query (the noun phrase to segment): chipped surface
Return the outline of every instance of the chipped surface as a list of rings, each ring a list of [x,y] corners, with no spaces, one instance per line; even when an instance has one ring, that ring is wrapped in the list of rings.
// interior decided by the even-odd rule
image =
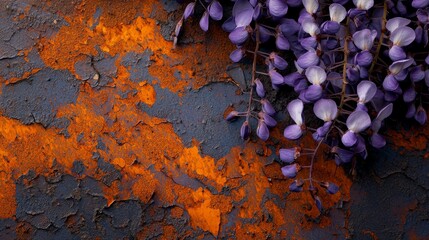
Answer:
[[[282,176],[276,154],[279,148],[293,145],[283,139],[281,130],[286,124],[285,120],[272,133],[272,138],[264,144],[255,140],[245,143],[239,137],[240,120],[228,125],[222,118],[227,110],[245,108],[247,67],[238,65],[228,66],[228,56],[233,47],[218,25],[213,24],[211,33],[201,34],[196,18],[189,20],[184,29],[187,35],[178,49],[173,49],[170,34],[183,6],[173,1],[90,1],[86,0],[56,1],[7,0],[0,8],[0,186],[0,239],[169,239],[173,238],[204,239],[224,238],[249,239],[401,239],[429,239],[428,204],[428,166],[426,154],[427,129],[418,135],[408,136],[404,133],[392,132],[400,149],[391,148],[371,155],[371,159],[359,166],[360,172],[353,185],[347,169],[337,168],[333,161],[316,161],[315,177],[339,183],[342,193],[332,196],[320,192],[329,214],[320,218],[309,194],[289,194],[289,181]],[[279,110],[278,119],[284,119],[284,102],[275,102],[275,107]]]

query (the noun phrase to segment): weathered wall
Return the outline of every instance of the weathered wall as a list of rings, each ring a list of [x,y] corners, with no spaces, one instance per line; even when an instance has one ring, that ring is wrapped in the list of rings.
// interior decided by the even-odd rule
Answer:
[[[138,0],[73,0],[61,1],[3,0],[0,9],[0,189],[0,239],[95,239],[208,238],[269,239],[343,239],[347,237],[358,239],[422,239],[429,238],[428,194],[429,180],[429,165],[423,153],[427,149],[426,132],[411,136],[411,144],[401,139],[405,151],[395,148],[376,153],[363,165],[353,186],[347,170],[336,167],[333,161],[319,161],[315,177],[340,183],[342,193],[332,196],[322,195],[328,216],[320,217],[308,193],[288,194],[289,181],[281,175],[279,162],[275,161],[278,148],[293,145],[282,138],[283,121],[266,145],[255,140],[244,144],[238,133],[240,122],[228,124],[223,120],[224,113],[232,106],[238,108],[246,103],[241,88],[245,88],[239,66],[229,66],[233,80],[226,73],[229,52],[233,47],[218,25],[212,24],[210,33],[202,34],[193,20],[186,22],[184,44],[173,50],[170,35],[183,8],[176,1]],[[284,117],[284,107],[279,101],[275,106]],[[409,138],[392,131],[394,139]]]

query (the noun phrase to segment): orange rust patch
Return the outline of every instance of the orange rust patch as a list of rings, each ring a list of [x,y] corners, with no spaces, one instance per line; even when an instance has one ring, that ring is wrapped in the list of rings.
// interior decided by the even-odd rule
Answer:
[[[181,92],[188,86],[199,88],[213,81],[218,81],[228,63],[223,59],[228,59],[229,53],[234,47],[228,40],[226,36],[219,27],[213,26],[214,30],[204,43],[200,43],[184,46],[174,49],[171,41],[166,41],[161,34],[159,25],[155,19],[144,17],[153,11],[151,7],[162,9],[159,2],[154,0],[147,1],[143,4],[137,4],[130,13],[125,14],[122,22],[116,18],[119,13],[113,13],[109,15],[111,7],[107,7],[107,13],[103,12],[98,21],[98,25],[92,28],[95,21],[92,17],[97,7],[106,5],[104,1],[99,0],[86,3],[76,10],[75,14],[71,16],[64,16],[71,25],[62,27],[56,35],[50,39],[41,39],[39,46],[39,52],[46,65],[55,69],[66,69],[75,74],[74,64],[86,56],[97,56],[97,47],[113,56],[119,55],[119,60],[130,51],[141,53],[149,48],[154,54],[150,59],[154,62],[149,68],[150,73],[163,88],[168,88],[175,92]],[[164,11],[157,11],[158,21],[167,21],[167,16]],[[201,31],[193,33],[199,42],[199,35],[205,36]],[[142,16],[137,17],[138,13],[143,13]]]
[[[196,207],[191,207],[187,209],[189,214],[191,218],[191,226],[198,227],[204,230],[211,232],[214,236],[218,235],[220,220],[220,209],[215,209],[210,207],[211,197],[209,193],[200,188],[200,189],[193,193],[193,197],[195,202],[201,202],[200,206]]]

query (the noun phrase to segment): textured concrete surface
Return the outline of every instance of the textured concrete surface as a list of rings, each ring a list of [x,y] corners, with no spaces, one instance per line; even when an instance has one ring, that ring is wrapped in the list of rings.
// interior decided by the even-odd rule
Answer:
[[[249,73],[247,65],[230,65],[227,59],[233,47],[218,25],[211,23],[211,31],[204,35],[198,28],[198,19],[192,19],[185,24],[185,36],[178,48],[172,49],[171,34],[184,6],[172,1],[126,1],[82,0],[60,1],[5,0],[0,9],[0,186],[0,239],[215,239],[429,239],[429,233],[429,169],[427,149],[428,128],[397,129],[390,131],[389,146],[381,151],[372,151],[369,159],[358,164],[358,173],[353,181],[348,168],[337,168],[333,161],[320,159],[316,164],[316,178],[336,182],[342,187],[340,193],[332,196],[320,192],[326,212],[320,216],[308,193],[291,194],[288,189],[290,181],[282,177],[276,155],[279,148],[294,145],[282,138],[282,130],[288,122],[284,109],[288,96],[287,91],[268,97],[280,99],[274,103],[280,123],[265,144],[253,138],[245,144],[239,137],[240,120],[229,125],[222,119],[230,109],[244,109],[248,87],[245,80]]]

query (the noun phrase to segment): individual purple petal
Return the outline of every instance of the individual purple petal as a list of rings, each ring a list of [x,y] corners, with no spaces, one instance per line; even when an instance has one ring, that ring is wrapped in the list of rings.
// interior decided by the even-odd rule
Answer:
[[[304,106],[302,101],[298,99],[294,99],[296,100],[292,100],[287,106],[287,109],[290,115],[290,116],[297,125],[303,125],[302,113],[303,111]]]
[[[321,136],[317,131],[312,134],[313,139],[317,142],[322,141],[324,138],[324,136]]]
[[[407,79],[408,75],[409,69],[405,69],[403,70],[397,74],[395,75],[394,76],[397,81],[402,81],[406,79]],[[400,90],[396,90],[394,91],[398,91]],[[399,87],[398,89],[400,89]]]
[[[425,110],[420,104],[419,108],[418,106],[415,114],[414,117],[417,122],[421,125],[424,125],[427,120],[427,115]]]
[[[408,105],[407,111],[405,117],[409,119],[414,117],[414,116],[416,112],[416,108],[414,103],[412,103]]]
[[[299,139],[303,134],[303,130],[302,130],[301,126],[294,124],[295,125],[291,125],[285,128],[284,132],[284,136],[286,139],[293,140]]]
[[[372,0],[353,0],[354,5],[359,9],[364,10],[368,10],[373,7],[374,3],[374,1]]]
[[[302,24],[302,28],[304,32],[308,33],[310,36],[314,37],[320,33],[319,25],[312,21],[304,21]]]
[[[233,62],[239,62],[243,57],[245,52],[244,49],[240,48],[237,48],[237,49],[232,52],[231,51],[230,58]]]
[[[338,192],[339,191],[339,187],[335,184],[330,182],[320,182],[320,184],[321,186],[326,188],[328,193],[330,194],[334,194]]]
[[[425,8],[427,9],[418,9],[416,13],[417,17],[418,20],[423,23],[426,24],[429,22],[429,9]],[[429,1],[425,0],[425,1],[429,2]]]
[[[315,203],[317,208],[318,208],[319,212],[323,212],[323,206],[321,200],[318,196],[314,196]]]
[[[275,70],[273,69],[271,69],[268,73],[268,74],[270,77],[272,83],[276,85],[279,85],[283,84],[284,80],[283,76]]]
[[[233,44],[237,45],[241,45],[242,44],[248,39],[249,33],[247,29],[247,27],[237,27],[236,29],[229,34],[229,38]]]
[[[400,27],[396,29],[391,33],[390,38],[394,45],[399,46],[406,46],[412,43],[416,37],[415,34],[414,30],[409,27],[405,27]]]
[[[201,29],[206,32],[207,30],[208,32],[209,24],[209,15],[207,11],[205,11],[201,19],[200,20],[199,24]]]
[[[403,70],[407,68],[413,64],[414,62],[414,60],[412,59],[402,59],[404,60],[399,60],[394,62],[389,66],[389,70],[392,75],[396,75],[400,73]]]
[[[268,41],[271,37],[273,33],[268,29],[262,26],[257,27],[259,28],[259,39],[261,43],[264,43]]]
[[[359,52],[355,57],[356,64],[363,67],[369,67],[372,63],[373,59],[373,55],[368,51],[361,51],[363,52]]]
[[[242,124],[240,131],[241,138],[244,140],[247,140],[250,136],[251,129],[250,128],[249,123],[250,122],[246,121]]]
[[[304,181],[300,180],[295,180],[290,184],[289,189],[292,192],[301,192],[303,189]]]
[[[313,14],[308,13],[305,9],[302,9],[299,14],[298,21],[298,23],[303,24],[305,22],[310,22],[314,21],[314,19],[312,15]]]
[[[290,86],[295,86],[298,82],[299,80],[303,79],[303,77],[300,73],[296,72],[294,72],[284,76],[284,83]]]
[[[353,147],[354,152],[358,154],[363,158],[366,159],[368,154],[368,153],[366,149],[366,144],[364,138],[359,135],[357,135],[357,142]]]
[[[183,16],[185,20],[190,16],[193,15],[195,6],[195,2],[192,2],[188,4],[185,9]]]
[[[406,15],[407,13],[407,8],[402,1],[398,1],[396,5],[396,10],[398,11],[398,15]]]
[[[173,46],[176,47],[178,41],[178,37],[180,33],[181,29],[182,28],[184,19],[182,17],[178,22],[175,27],[175,31],[173,41]]]
[[[364,111],[353,111],[355,112],[351,113],[347,119],[346,124],[349,130],[353,131],[354,133],[358,133],[364,130],[370,126],[371,124],[371,120],[368,114]]]
[[[230,33],[231,32],[237,27],[235,23],[235,19],[233,17],[229,17],[222,25],[222,29],[226,32]]]
[[[256,20],[254,21],[258,20],[261,15],[262,11],[261,8],[262,10],[262,5],[263,4],[259,3],[255,6],[253,14],[253,20]]]
[[[260,101],[261,103],[263,112],[264,112],[272,116],[276,113],[275,109],[274,108],[270,102],[266,99],[261,99]]]
[[[395,45],[390,48],[388,53],[390,58],[392,61],[396,61],[401,60],[406,58],[406,54],[403,48]]]
[[[259,78],[256,78],[254,82],[255,82],[255,86],[256,90],[258,96],[262,98],[265,96],[265,90],[263,85]]]
[[[248,0],[237,0],[234,5],[233,10],[233,14],[235,21],[236,26],[239,27],[243,27],[248,26],[251,22],[253,18],[253,14],[254,10],[253,6],[250,4]]]
[[[258,114],[259,118],[263,120],[266,124],[269,127],[273,127],[277,125],[277,121],[274,119],[268,114],[264,112],[259,112]]]
[[[310,85],[305,91],[304,95],[305,99],[306,99],[311,102],[319,100],[322,96],[323,94],[323,90],[321,86],[319,85]]]
[[[373,121],[371,127],[371,128],[373,131],[374,132],[378,132],[381,127],[381,124],[383,120],[390,116],[393,111],[393,105],[394,104],[390,103],[380,110],[376,117]]]
[[[285,177],[292,178],[296,177],[297,173],[300,169],[300,166],[297,164],[290,164],[292,165],[288,165],[281,168],[282,173]]]
[[[364,29],[359,31],[358,31],[353,34],[353,41],[356,46],[357,47],[361,50],[363,51],[367,51],[371,50],[372,47],[375,39],[377,35],[377,33],[375,30],[371,31],[368,29]]]
[[[303,90],[299,93],[298,99],[302,100],[303,103],[310,103],[314,102],[306,98],[306,93],[308,88]]]
[[[289,164],[295,161],[300,155],[301,154],[299,149],[297,147],[293,147],[295,148],[281,149],[279,150],[280,160],[284,162],[289,163]]]
[[[216,0],[213,0],[208,7],[208,11],[210,16],[212,19],[217,21],[222,19],[223,15],[223,8],[221,4]]]
[[[318,136],[322,137],[326,136],[326,135],[329,131],[331,127],[332,123],[330,120],[329,122],[325,122],[321,127],[317,128],[316,132]]]
[[[285,19],[281,19],[281,23],[279,26],[280,31],[282,32],[284,36],[291,36],[298,32],[300,29],[300,24],[298,23],[293,19],[283,18]]]
[[[239,115],[240,114],[236,111],[234,110],[230,112],[225,118],[225,120],[230,121],[234,121]]]
[[[411,7],[418,8],[423,8],[428,6],[429,5],[429,1],[427,0],[413,0],[411,5],[413,6]]]
[[[364,80],[360,82],[357,87],[357,93],[359,98],[359,102],[364,104],[365,103],[369,102],[375,95],[377,91],[377,86],[373,82],[366,80]]]
[[[299,78],[294,87],[294,91],[297,93],[299,93],[305,90],[306,88],[307,90],[308,85],[307,80],[306,80],[302,78],[300,80]]]
[[[414,82],[417,82],[423,80],[425,77],[425,72],[423,70],[421,64],[420,66],[416,66],[410,69],[409,75],[411,80]]]
[[[269,136],[269,130],[267,126],[263,120],[259,120],[258,123],[258,125],[256,131],[257,135],[260,139],[264,141],[268,140]]]
[[[268,2],[268,6],[269,12],[270,14],[276,17],[282,17],[287,14],[288,8],[287,1],[285,0],[271,0]]]
[[[392,33],[392,32],[401,27],[404,27],[411,23],[411,20],[410,20],[406,18],[398,17],[394,17],[396,18],[392,18],[387,21],[386,26],[385,26],[388,31]]]
[[[338,110],[337,105],[334,100],[328,99],[320,99],[314,104],[313,111],[318,118],[326,122],[329,122],[335,119],[337,115]]]
[[[348,163],[351,162],[354,156],[354,152],[353,152],[346,150],[343,149],[336,146],[334,146],[331,150],[331,152],[335,154],[335,157],[337,161],[338,159],[340,164],[344,163]]]
[[[305,69],[311,66],[315,66],[319,64],[319,58],[317,55],[316,51],[312,50],[309,50],[298,58],[297,62],[298,66],[304,69]]]
[[[409,103],[414,101],[416,97],[417,94],[414,88],[415,87],[411,87],[406,90],[405,90],[403,94],[403,98],[404,102]]]
[[[327,76],[327,75],[324,69],[318,66],[311,66],[306,69],[305,74],[309,82],[315,85],[319,85],[323,83],[326,80]]]
[[[290,44],[288,39],[280,32],[278,34],[277,32],[276,41],[276,47],[281,50],[289,50],[290,48]]]
[[[283,70],[287,68],[288,64],[284,59],[276,54],[277,53],[272,52],[269,56],[270,59],[274,67],[276,67],[278,69]]]
[[[386,76],[382,84],[384,89],[388,91],[392,91],[396,90],[399,86],[399,84],[398,82],[393,75],[390,74]]]
[[[317,47],[318,41],[316,37],[316,36],[314,37],[310,37],[304,38],[300,40],[299,41],[301,45],[304,49],[311,49],[309,48],[315,49]]]
[[[348,67],[346,71],[347,79],[348,77],[349,82],[354,83],[359,81],[360,79],[360,71],[358,67],[356,66],[352,67]]]
[[[417,44],[422,44],[424,39],[423,35],[424,33],[423,34],[423,30],[422,26],[417,26],[414,31],[415,31],[416,38],[415,41]]]
[[[360,67],[358,64],[357,67],[359,70],[359,75],[361,79],[367,79],[368,77],[368,69],[364,67]]]
[[[357,140],[356,134],[355,133],[351,131],[347,131],[342,137],[341,140],[345,147],[350,147],[356,144]]]
[[[320,28],[323,33],[330,34],[335,34],[340,30],[340,26],[341,26],[338,22],[334,21],[326,21],[322,23],[321,28]]]
[[[332,3],[329,7],[329,12],[331,21],[333,21],[339,23],[343,21],[347,15],[347,12],[345,8],[340,4],[336,3]]]
[[[377,133],[374,133],[371,137],[370,142],[373,147],[378,149],[384,147],[386,144],[386,139],[385,141],[384,137]]]
[[[315,14],[318,10],[319,6],[319,4],[318,0],[302,0],[302,4],[303,4],[307,12],[311,14]]]

